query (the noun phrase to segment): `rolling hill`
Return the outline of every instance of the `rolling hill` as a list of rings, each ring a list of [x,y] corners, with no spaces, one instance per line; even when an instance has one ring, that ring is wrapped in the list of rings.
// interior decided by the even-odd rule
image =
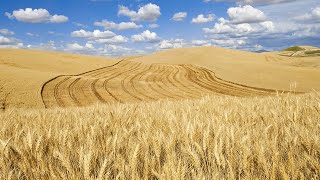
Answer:
[[[215,72],[217,76],[225,80],[256,87],[260,87],[272,89],[285,90],[290,90],[292,84],[296,84],[295,90],[305,92],[314,90],[320,90],[320,81],[316,81],[315,79],[320,78],[320,57],[286,57],[278,55],[277,52],[259,53],[253,53],[215,47],[200,47],[198,48],[190,48],[174,49],[160,52],[134,59],[136,62],[151,63],[185,64],[193,64],[210,69]]]
[[[284,57],[275,52],[262,53],[258,54],[211,47],[198,48],[175,49],[144,56],[112,59],[40,51],[1,49],[0,54],[0,179],[183,179],[291,179],[315,179],[319,178],[320,131],[319,126],[320,94],[316,92],[301,94],[275,94],[275,89],[289,89],[290,82],[298,81],[297,90],[308,92],[313,88],[319,90],[319,57]]]
[[[0,49],[0,104],[10,107],[44,107],[41,97],[41,90],[44,83],[50,79],[62,74],[75,74],[105,66],[107,66],[115,63],[119,60],[114,60],[105,58],[75,55],[62,53],[31,50],[13,49]]]
[[[320,78],[319,57],[288,57],[280,56],[276,52],[260,53],[252,53],[214,47],[201,47],[197,48],[190,48],[174,49],[143,56],[112,59],[68,54],[62,53],[30,50],[6,49],[0,49],[0,102],[2,108],[17,107],[53,107],[84,106],[100,102],[106,103],[123,102],[153,101],[167,98],[172,100],[198,98],[208,95],[254,96],[259,95],[269,95],[275,93],[275,90],[286,91],[292,90],[292,84],[296,84],[295,91],[304,92],[320,89],[320,81],[315,80]]]

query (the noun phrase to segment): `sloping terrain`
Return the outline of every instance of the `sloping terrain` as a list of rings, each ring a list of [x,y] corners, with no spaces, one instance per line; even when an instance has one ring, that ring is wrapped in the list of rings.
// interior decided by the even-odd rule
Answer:
[[[169,99],[173,100],[198,98],[207,95],[255,96],[273,94],[275,90],[284,91],[292,90],[292,83],[297,85],[295,91],[306,92],[320,89],[320,68],[320,62],[319,57],[300,57],[302,58],[280,56],[275,53],[252,53],[213,47],[203,47],[199,48],[189,48],[169,50],[150,55],[135,57],[126,57],[114,59],[66,54],[62,53],[28,50],[0,49],[0,109],[15,107],[54,107],[83,106],[100,102],[106,103],[121,102],[152,101],[163,99]]]
[[[11,49],[0,49],[0,108],[7,107],[44,107],[41,97],[41,90],[44,83],[50,79],[63,74],[75,74],[80,73],[101,67],[113,64],[119,61],[100,57],[94,57],[53,52],[31,50]]]
[[[162,99],[168,99],[173,100],[198,98],[208,95],[254,96],[261,95],[270,95],[276,91],[245,86],[225,81],[216,77],[212,71],[192,65],[145,64],[128,61],[121,61],[118,63],[108,67],[102,68],[77,75],[69,76],[59,76],[51,80],[44,85],[42,92],[43,101],[46,107],[56,107],[83,106],[92,104],[98,102],[106,103],[119,102],[154,101]]]
[[[294,46],[283,50],[283,51],[278,52],[279,55],[291,57],[309,57],[320,56],[320,48],[309,46]]]
[[[137,62],[150,63],[187,64],[191,64],[203,67],[211,70],[215,72],[217,76],[225,80],[255,87],[259,87],[271,89],[286,90],[291,90],[294,86],[296,91],[306,92],[314,90],[320,90],[320,81],[315,79],[320,79],[320,57],[287,57],[281,56],[274,52],[268,53],[253,53],[215,47],[199,47],[197,48],[186,48],[163,51],[133,59]]]

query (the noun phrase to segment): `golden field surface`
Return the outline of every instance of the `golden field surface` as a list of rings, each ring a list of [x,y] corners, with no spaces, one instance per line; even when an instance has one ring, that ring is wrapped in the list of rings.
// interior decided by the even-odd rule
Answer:
[[[285,90],[290,90],[290,84],[296,84],[296,90],[302,92],[307,92],[313,89],[320,90],[320,81],[315,80],[320,78],[320,56],[300,57],[291,57],[281,56],[278,52],[258,53],[246,52],[215,47],[201,47],[199,48],[186,48],[169,50],[137,58],[134,61],[146,63],[158,63],[181,64],[191,64],[207,68],[215,72],[217,76],[227,81],[243,84],[254,87],[258,87],[270,89]]]
[[[276,92],[272,90],[250,87],[225,81],[216,77],[214,73],[207,69],[198,67],[191,65],[173,65],[155,64],[149,65],[128,61],[122,61],[111,66],[73,76],[60,76],[46,83],[43,88],[42,93],[43,101],[46,107],[86,106],[98,102],[107,103],[122,102],[139,102],[154,101],[162,99],[174,100],[199,98],[208,95],[221,95],[244,96],[270,95]]]
[[[315,56],[307,57],[290,57],[282,56],[277,53],[252,53],[214,47],[174,49],[144,56],[113,59],[41,51],[9,49],[0,49],[0,109],[15,107],[33,108],[79,106],[89,105],[98,102],[108,103],[121,102],[127,102],[154,101],[162,99],[192,99],[202,97],[206,95],[222,95],[245,96],[268,95],[273,94],[277,91],[291,91],[293,85],[296,92],[309,92],[313,90],[320,90],[320,65],[320,57]]]
[[[320,57],[317,50],[310,51],[310,47],[304,46],[288,49],[280,52],[254,53],[214,47],[205,47],[174,49],[143,56],[115,58],[96,57],[34,50],[0,49],[0,179],[320,179]]]
[[[41,89],[45,82],[61,74],[75,74],[99,68],[99,67],[111,65],[119,61],[115,60],[97,57],[82,56],[62,53],[31,50],[11,49],[0,49],[0,106],[4,104],[10,107],[44,107],[41,97]]]
[[[166,101],[130,104],[122,104],[118,103],[111,105],[98,104],[91,107],[30,110],[12,109],[0,114],[0,179],[320,179],[320,94],[312,93],[301,95],[283,95],[259,98],[245,97],[225,97],[217,96],[205,97],[199,100]]]

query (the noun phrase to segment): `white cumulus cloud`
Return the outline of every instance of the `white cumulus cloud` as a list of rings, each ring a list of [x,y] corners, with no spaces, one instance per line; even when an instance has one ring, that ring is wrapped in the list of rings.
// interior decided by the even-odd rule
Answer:
[[[215,15],[213,14],[209,14],[206,16],[202,14],[198,15],[195,19],[194,17],[191,22],[197,24],[202,24],[206,23],[211,22],[215,19]]]
[[[160,39],[156,33],[154,32],[152,32],[148,30],[145,31],[140,34],[133,35],[131,38],[133,42],[149,42],[151,43],[158,42]]]
[[[187,16],[187,12],[177,12],[179,13],[175,13],[171,19],[171,20],[176,21],[183,21]]]
[[[5,14],[8,18],[13,19],[15,19],[22,22],[31,23],[62,23],[68,21],[68,17],[61,15],[52,15],[45,9],[39,9],[25,8],[27,9],[23,9],[15,10],[11,13],[6,12]]]
[[[13,37],[9,37],[1,36],[0,34],[0,48],[22,48],[24,47],[23,43],[19,40]]]
[[[38,37],[40,35],[28,32],[25,34],[28,36],[34,37]]]
[[[135,11],[131,10],[127,7],[123,6],[119,6],[118,15],[121,16],[125,16],[129,17],[132,21],[145,21],[152,22],[156,21],[161,14],[159,5],[154,4],[150,3],[146,5],[141,7],[140,7],[138,11]]]
[[[16,34],[14,32],[7,29],[0,29],[0,34],[5,35],[9,35],[10,36]]]
[[[244,6],[236,7],[229,8],[227,12],[229,16],[231,22],[238,24],[245,23],[254,23],[266,21],[267,18],[266,17],[264,13],[258,9],[255,8],[249,5]]]
[[[223,1],[230,2],[235,2],[240,5],[260,5],[275,4],[291,2],[298,1],[303,1],[301,0],[204,0],[204,2],[225,2]]]
[[[320,22],[320,6],[318,7],[317,7],[313,9],[312,10],[310,13],[307,13],[303,15],[295,17],[294,19],[299,21],[302,22],[311,22],[309,21],[314,22],[312,21],[316,22]]]
[[[211,46],[211,42],[207,40],[192,40],[191,44],[194,46]]]
[[[147,27],[152,28],[156,28],[161,27],[157,24],[149,24],[149,26]]]
[[[118,24],[114,22],[106,20],[102,20],[101,22],[95,22],[94,25],[97,26],[104,27],[104,29],[109,29],[122,30],[137,29],[143,27],[142,25],[137,25],[136,23],[132,22],[122,22]]]
[[[80,51],[86,49],[86,47],[81,45],[77,43],[70,43],[72,44],[67,44],[67,49],[71,51]]]
[[[125,37],[120,35],[118,35],[111,38],[107,39],[100,39],[96,40],[96,42],[104,44],[117,44],[124,43],[128,42],[128,38]]]
[[[237,48],[241,46],[244,46],[247,42],[245,40],[241,39],[220,39],[216,40],[214,39],[210,42],[212,42],[212,44],[220,47],[233,48]]]
[[[267,21],[259,23],[252,24],[246,23],[238,24],[234,24],[229,21],[224,19],[225,18],[219,18],[219,23],[215,23],[215,24],[212,29],[208,28],[204,28],[203,31],[208,34],[222,34],[226,36],[235,37],[246,36],[255,35],[259,33],[266,33],[271,32],[274,30],[274,26],[273,22],[269,21]]]
[[[188,44],[186,44],[184,39],[172,39],[170,40],[164,40],[160,42],[157,46],[158,46],[158,49],[168,49],[181,48]]]
[[[89,39],[105,39],[110,38],[115,36],[115,33],[114,33],[110,31],[105,31],[95,30],[91,32],[92,31],[86,31],[82,29],[81,30],[75,31],[74,30],[71,34],[72,37],[84,38]]]

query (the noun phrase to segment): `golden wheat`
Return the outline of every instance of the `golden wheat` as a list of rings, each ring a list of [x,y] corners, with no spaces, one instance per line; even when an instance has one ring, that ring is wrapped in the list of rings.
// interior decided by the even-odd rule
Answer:
[[[225,97],[206,97],[199,100],[188,100],[172,102],[166,101],[133,104],[97,105],[80,108],[27,110],[12,109],[0,114],[0,179],[154,179],[304,179],[320,179],[320,96],[316,93],[303,95],[279,95],[275,97],[253,98]]]

